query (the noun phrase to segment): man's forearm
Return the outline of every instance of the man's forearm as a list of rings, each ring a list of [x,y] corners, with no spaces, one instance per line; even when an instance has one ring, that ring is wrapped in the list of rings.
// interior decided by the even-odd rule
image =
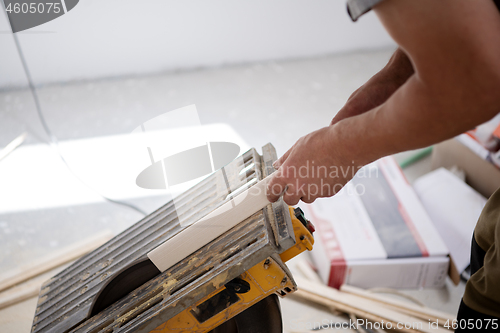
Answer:
[[[356,165],[363,165],[384,156],[407,150],[422,148],[455,136],[476,126],[492,118],[499,110],[486,103],[479,103],[459,106],[456,102],[456,96],[442,96],[442,92],[433,90],[413,75],[405,84],[384,103],[375,109],[355,117],[347,118],[334,125],[335,141],[346,145],[346,150],[353,152],[352,158]]]
[[[393,55],[385,67],[371,78],[351,95],[342,109],[336,114],[331,123],[332,125],[343,119],[358,115],[368,111],[384,103],[414,72],[410,60],[402,50],[398,48]]]
[[[345,119],[336,125],[335,134],[341,142],[350,145],[349,149],[359,154],[359,163],[369,162],[386,155],[402,151],[426,146],[454,136],[472,128],[491,118],[500,111],[500,65],[498,61],[500,53],[500,15],[491,1],[445,0],[438,1],[430,0],[410,1],[386,0],[375,7],[375,11],[389,32],[412,61],[415,72],[387,101],[370,111],[355,117]]]

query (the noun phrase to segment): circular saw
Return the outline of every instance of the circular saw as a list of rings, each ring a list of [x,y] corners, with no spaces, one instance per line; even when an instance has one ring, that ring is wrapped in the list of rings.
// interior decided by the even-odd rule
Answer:
[[[251,149],[176,198],[177,203],[182,202],[182,217],[177,206],[170,202],[144,218],[97,249],[81,258],[44,284],[40,293],[31,333],[53,333],[182,332],[275,333],[282,332],[282,321],[278,298],[294,292],[297,286],[285,262],[306,250],[312,250],[314,227],[300,209],[287,206],[281,199],[272,204],[261,201],[238,200],[245,191],[256,190],[274,170],[272,164],[277,158],[274,147],[268,143],[263,149],[262,155]],[[213,222],[213,214],[224,221],[222,226]],[[231,202],[235,208],[225,209]],[[214,214],[223,210],[228,212]]]

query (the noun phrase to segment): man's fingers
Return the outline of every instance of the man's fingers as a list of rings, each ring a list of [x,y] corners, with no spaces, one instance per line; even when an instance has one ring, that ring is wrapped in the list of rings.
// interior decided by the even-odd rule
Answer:
[[[272,164],[275,169],[279,169],[287,159],[291,152],[293,148],[293,145],[288,151]]]
[[[300,198],[296,191],[292,188],[291,190],[289,186],[283,195],[283,200],[289,205],[293,205],[291,206],[298,204]]]
[[[267,186],[266,192],[267,196],[267,198],[270,202],[274,202],[277,201],[286,188],[286,184],[285,179],[282,177],[280,169],[277,172],[270,176],[271,178]]]
[[[306,203],[311,203],[315,201],[316,197],[309,195],[304,192],[303,186],[298,188],[293,184],[288,182],[286,178],[283,177],[282,173],[282,169],[281,169],[273,175],[268,184],[267,189],[267,197],[270,202],[276,202],[283,193],[283,199],[287,205],[295,205],[301,200]]]
[[[304,196],[302,198],[301,196],[301,201],[303,201],[305,203],[309,204],[313,203],[316,199],[316,197]]]

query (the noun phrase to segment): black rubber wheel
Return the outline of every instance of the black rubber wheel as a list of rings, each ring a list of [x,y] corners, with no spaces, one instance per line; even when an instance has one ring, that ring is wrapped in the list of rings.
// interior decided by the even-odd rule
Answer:
[[[282,321],[279,300],[277,295],[272,294],[221,325],[209,332],[210,333],[282,333],[283,331]]]

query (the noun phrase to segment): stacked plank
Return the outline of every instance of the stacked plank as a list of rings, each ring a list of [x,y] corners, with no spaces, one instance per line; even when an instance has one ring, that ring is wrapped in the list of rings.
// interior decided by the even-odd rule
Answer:
[[[304,261],[297,265],[303,275],[307,277],[294,276],[298,289],[293,295],[324,306],[330,309],[350,315],[350,323],[354,321],[355,326],[365,326],[368,322],[373,327],[385,330],[393,330],[403,332],[449,332],[456,316],[423,306],[413,304],[379,294],[375,294],[360,288],[344,285],[338,290],[324,285],[314,271]]]
[[[105,231],[90,238],[74,244],[62,250],[57,254],[32,262],[20,267],[6,275],[0,276],[0,309],[10,306],[30,298],[37,296],[43,283],[58,272],[65,268],[68,264],[105,243],[114,236],[110,231]]]

